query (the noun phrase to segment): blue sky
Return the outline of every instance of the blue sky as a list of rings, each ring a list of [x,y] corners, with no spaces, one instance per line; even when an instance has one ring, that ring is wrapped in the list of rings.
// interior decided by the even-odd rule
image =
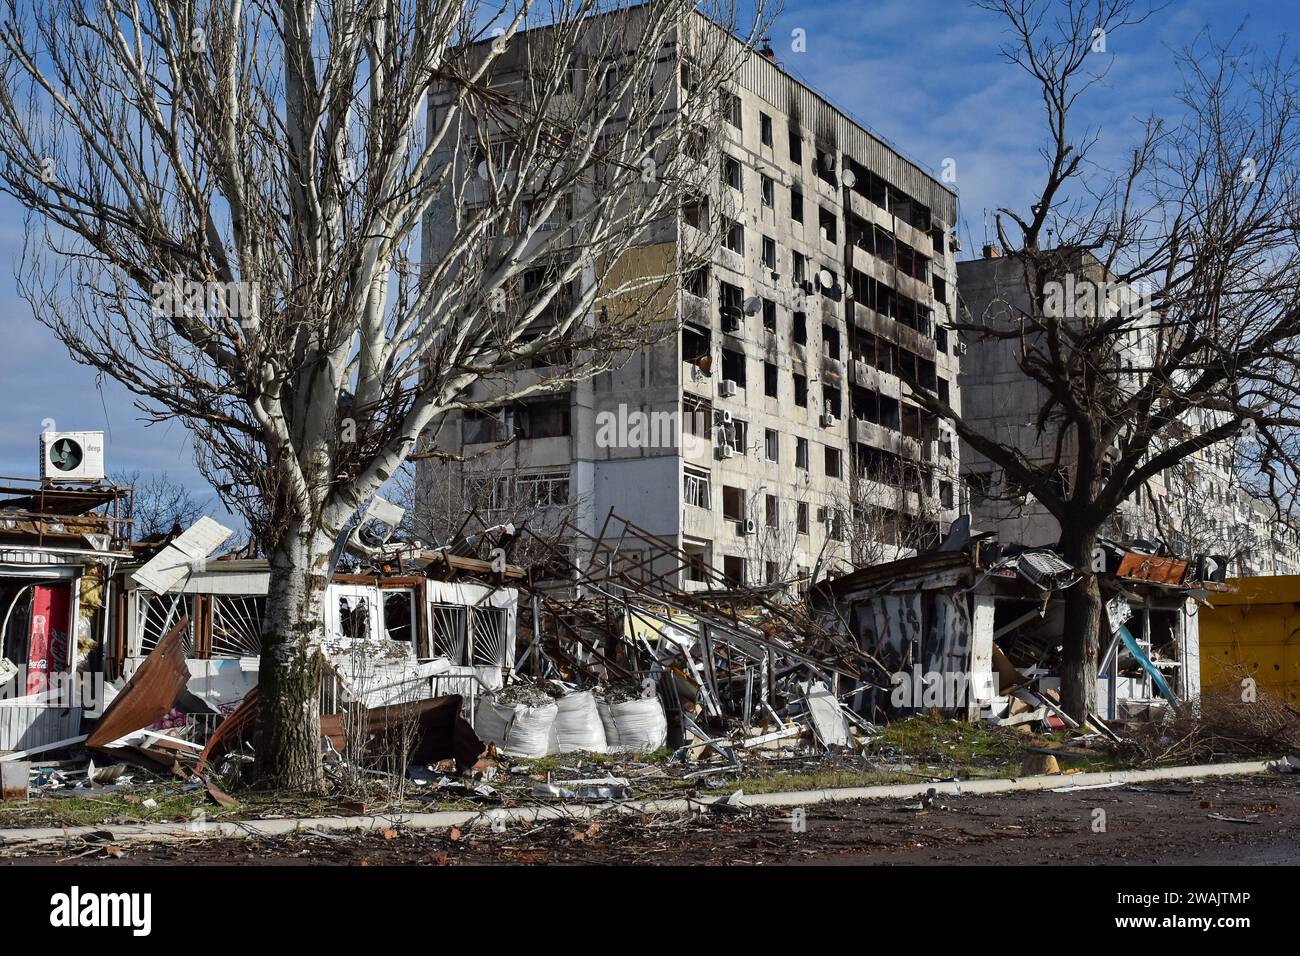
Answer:
[[[961,213],[960,236],[967,257],[984,242],[984,209],[1007,205],[1023,209],[1041,176],[1042,109],[1030,79],[1000,57],[1002,22],[962,0],[789,0],[769,36],[781,64],[923,166],[938,171],[946,158],[955,160]],[[72,361],[16,293],[13,272],[22,249],[23,213],[10,198],[0,197],[0,305],[3,327],[0,345],[0,475],[32,475],[37,469],[37,440],[44,419],[53,419],[59,429],[104,429],[110,470],[166,471],[207,499],[212,494],[194,468],[189,432],[175,422],[145,428],[127,390]],[[1176,0],[1146,23],[1108,39],[1106,54],[1114,60],[1105,84],[1093,90],[1080,105],[1081,117],[1102,134],[1095,157],[1104,162],[1121,155],[1134,139],[1139,119],[1152,112],[1172,113],[1178,81],[1172,52],[1192,42],[1204,27],[1225,38],[1244,22],[1244,41],[1271,50],[1298,21],[1296,0]],[[807,52],[791,51],[791,30],[805,30]]]

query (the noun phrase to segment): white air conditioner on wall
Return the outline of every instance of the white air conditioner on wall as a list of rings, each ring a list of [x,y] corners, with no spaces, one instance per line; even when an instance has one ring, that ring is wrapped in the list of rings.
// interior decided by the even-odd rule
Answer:
[[[104,450],[104,433],[100,431],[85,431],[81,432],[45,432],[41,434],[41,479],[51,481],[97,481],[105,479]]]
[[[837,418],[833,414],[828,413],[820,415],[819,419],[820,427],[827,428],[834,427],[837,423]]]
[[[735,380],[723,380],[720,382],[719,393],[722,397],[735,397],[737,386]]]
[[[743,534],[748,535],[756,534],[757,530],[757,525],[755,520],[751,519],[745,519],[741,524],[741,529]]]

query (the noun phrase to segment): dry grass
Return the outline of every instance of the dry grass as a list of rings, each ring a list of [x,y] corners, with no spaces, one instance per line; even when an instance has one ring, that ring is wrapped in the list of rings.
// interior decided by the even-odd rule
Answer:
[[[1228,759],[1275,757],[1300,750],[1300,712],[1279,696],[1258,688],[1251,695],[1245,682],[1251,675],[1243,668],[1237,668],[1229,680],[1206,689],[1185,713],[1156,722],[1131,728],[1119,750],[1137,762],[1147,764],[1170,763],[1206,763]]]

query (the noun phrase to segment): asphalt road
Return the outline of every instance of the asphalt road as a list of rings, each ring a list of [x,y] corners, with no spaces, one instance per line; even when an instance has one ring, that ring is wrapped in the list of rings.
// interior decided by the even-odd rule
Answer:
[[[299,834],[278,838],[115,845],[106,840],[6,849],[4,863],[97,863],[109,866],[182,864],[417,865],[587,864],[598,865],[775,865],[1150,864],[1275,865],[1300,863],[1300,776],[1265,775],[1054,793],[1047,791],[939,798],[927,809],[893,800],[809,805],[802,813],[768,809],[710,813],[692,818],[652,816],[550,822],[533,827],[513,826],[498,834],[482,828],[464,831],[385,831],[360,834]]]

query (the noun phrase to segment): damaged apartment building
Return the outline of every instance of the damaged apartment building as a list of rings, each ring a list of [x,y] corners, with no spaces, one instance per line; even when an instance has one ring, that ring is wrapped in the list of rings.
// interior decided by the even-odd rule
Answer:
[[[1300,570],[1300,553],[1295,528],[1277,520],[1271,505],[1250,493],[1237,471],[1235,443],[1229,440],[1204,449],[1167,470],[1122,505],[1110,523],[1110,538],[1164,544],[1173,555],[1214,557],[1228,575],[1293,574]],[[960,373],[965,419],[991,439],[1016,447],[1033,463],[1053,461],[1055,434],[1050,428],[1041,432],[1034,425],[1045,398],[1041,385],[1025,374],[1018,363],[1020,339],[964,335],[967,352]],[[1002,489],[997,468],[983,456],[963,443],[962,454],[974,528],[995,532],[1001,541],[1036,546],[1055,544],[1060,534],[1057,523],[1041,504]],[[985,245],[981,257],[958,264],[960,297],[971,321],[999,328],[1007,326],[1007,317],[1029,308],[1022,263],[1016,258],[1001,255],[996,246]],[[1141,370],[1150,341],[1139,323],[1116,345],[1117,361],[1129,370]],[[1210,425],[1208,411],[1198,409],[1178,426],[1187,434]],[[1079,267],[1078,275],[1102,282],[1102,265],[1089,255],[1090,263]],[[1072,454],[1067,447],[1062,461],[1068,467]],[[1131,287],[1122,291],[1137,298]]]
[[[716,174],[710,170],[700,193],[652,237],[655,255],[671,259],[680,244],[698,243],[705,228],[723,236],[707,268],[692,273],[672,291],[681,332],[642,350],[619,368],[573,385],[568,391],[491,409],[492,385],[478,385],[471,397],[487,410],[450,414],[436,441],[443,450],[464,459],[425,464],[419,476],[434,504],[455,514],[471,504],[507,520],[520,499],[567,513],[573,524],[592,536],[612,511],[692,557],[678,574],[685,589],[705,589],[715,570],[737,585],[801,580],[934,547],[957,514],[957,442],[948,425],[909,400],[900,373],[914,375],[958,409],[959,344],[948,328],[956,294],[956,197],[953,191],[786,71],[766,47],[747,56],[725,95]],[[676,416],[682,424],[674,440],[649,447],[599,442],[600,416],[626,416],[630,412]],[[664,110],[669,120],[691,92],[693,66],[682,44],[665,46],[662,80],[672,85]],[[457,207],[447,200],[430,208],[425,241],[431,250],[449,239]],[[522,63],[535,31],[521,34],[502,59]],[[719,29],[698,15],[680,29]]]

